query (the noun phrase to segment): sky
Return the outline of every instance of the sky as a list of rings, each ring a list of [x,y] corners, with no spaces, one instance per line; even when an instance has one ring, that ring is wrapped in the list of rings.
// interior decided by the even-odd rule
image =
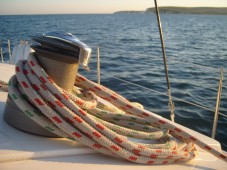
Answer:
[[[0,15],[4,15],[27,14],[82,14],[105,13],[112,13],[117,11],[126,10],[138,10],[143,11],[147,8],[154,6],[154,0],[0,0]],[[157,0],[159,6],[176,6],[197,7],[227,7],[227,0]]]

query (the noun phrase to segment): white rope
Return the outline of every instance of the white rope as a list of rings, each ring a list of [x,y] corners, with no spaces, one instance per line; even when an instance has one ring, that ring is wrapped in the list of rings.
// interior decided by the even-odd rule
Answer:
[[[211,153],[217,157],[226,161],[227,159],[225,154],[205,144],[204,142],[189,134],[172,122],[153,113],[136,106],[123,97],[108,89],[96,83],[92,82],[80,75],[77,76],[76,85],[82,89],[76,92],[76,95],[70,94],[58,87],[48,75],[39,66],[32,53],[29,57],[28,62],[24,61],[18,61],[16,68],[16,78],[14,75],[9,82],[9,94],[20,109],[28,116],[35,121],[48,130],[63,137],[66,137],[84,144],[103,154],[121,158],[134,162],[144,164],[165,164],[177,161],[185,162],[194,158],[196,154],[195,144]],[[151,144],[137,143],[129,141],[127,137],[139,138],[145,140],[152,140],[157,144]],[[115,105],[116,108],[109,107],[98,102],[96,95]],[[178,148],[174,139],[171,135],[185,142],[185,147]],[[22,97],[22,94],[26,94],[29,102]],[[34,104],[37,109],[32,106],[25,106],[30,103]],[[42,123],[41,119],[48,119]],[[115,110],[116,112],[110,111]]]

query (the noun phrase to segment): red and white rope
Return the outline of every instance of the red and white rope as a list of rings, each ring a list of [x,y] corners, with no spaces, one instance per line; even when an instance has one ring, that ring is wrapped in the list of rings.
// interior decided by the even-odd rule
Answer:
[[[143,109],[130,102],[126,99],[109,89],[103,86],[93,82],[78,74],[74,84],[80,92],[75,95],[71,94],[58,87],[39,65],[35,58],[34,54],[30,53],[28,61],[19,61],[16,66],[16,75],[11,78],[9,82],[9,94],[17,105],[23,112],[40,125],[50,131],[60,136],[74,140],[84,144],[92,148],[101,153],[128,160],[134,162],[144,164],[166,164],[178,161],[184,162],[193,159],[196,154],[195,144],[219,158],[227,161],[226,155],[219,151],[207,145],[202,141],[184,131],[174,123],[153,113]],[[132,142],[126,136],[152,141],[157,144],[147,144]],[[114,105],[115,107],[104,106],[97,98],[98,96]],[[176,142],[173,136],[186,143],[184,147],[178,147]]]

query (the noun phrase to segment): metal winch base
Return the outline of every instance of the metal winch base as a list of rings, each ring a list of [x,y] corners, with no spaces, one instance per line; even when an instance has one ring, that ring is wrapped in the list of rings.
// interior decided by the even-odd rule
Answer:
[[[20,130],[33,134],[46,137],[60,137],[48,131],[40,126],[32,120],[24,113],[19,109],[10,96],[9,94],[8,96],[5,107],[4,116],[5,121],[14,127]]]

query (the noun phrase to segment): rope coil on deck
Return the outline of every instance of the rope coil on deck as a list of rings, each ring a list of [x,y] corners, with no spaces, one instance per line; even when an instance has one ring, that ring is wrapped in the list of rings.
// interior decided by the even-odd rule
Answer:
[[[37,123],[46,129],[60,136],[74,140],[86,145],[103,154],[125,159],[134,162],[144,164],[166,164],[174,162],[184,162],[192,159],[197,155],[195,144],[221,159],[227,161],[226,155],[219,151],[207,145],[203,142],[187,133],[170,121],[144,109],[128,101],[128,100],[103,86],[93,82],[78,74],[75,83],[74,95],[67,92],[58,87],[39,65],[36,60],[34,54],[30,53],[28,61],[19,61],[16,66],[16,74],[9,80],[8,89],[10,95],[19,108],[28,116]],[[152,144],[137,143],[130,141],[127,137],[153,141]],[[114,105],[113,107],[107,106],[98,100],[98,96]],[[183,147],[178,147],[176,142],[173,136],[186,143]]]

